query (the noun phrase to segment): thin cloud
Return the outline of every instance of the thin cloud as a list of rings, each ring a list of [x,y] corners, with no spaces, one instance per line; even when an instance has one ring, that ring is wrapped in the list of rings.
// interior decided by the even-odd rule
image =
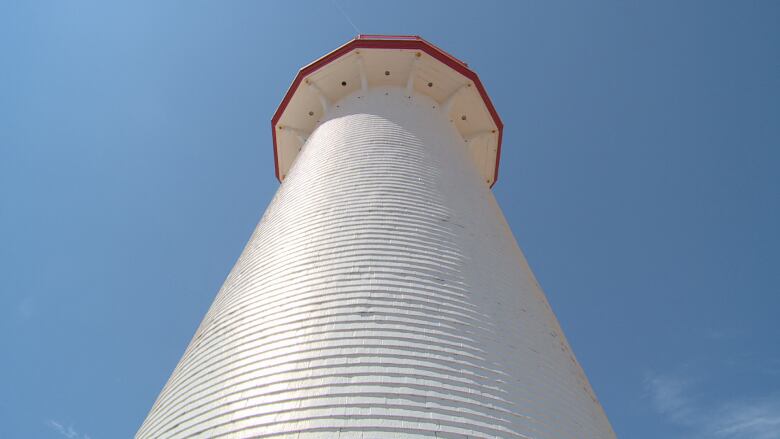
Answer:
[[[725,341],[734,340],[738,339],[742,334],[743,336],[743,331],[737,329],[731,328],[711,328],[704,329],[704,338],[714,341]]]
[[[731,438],[774,439],[780,438],[780,398],[766,398],[748,401],[732,402],[720,407],[715,418],[711,420],[713,424],[713,433],[716,437]]]
[[[689,429],[693,438],[736,439],[780,439],[780,396],[748,399],[736,399],[708,404],[694,394],[694,389],[696,382],[681,376],[667,375],[649,375],[645,381],[645,386],[655,410],[671,422]]]
[[[45,424],[64,437],[68,439],[92,439],[87,434],[81,435],[71,426],[65,427],[62,423],[49,419]]]
[[[684,423],[695,414],[690,412],[695,405],[688,395],[690,385],[688,382],[676,377],[655,375],[647,377],[645,383],[650,395],[654,408],[660,413],[668,417],[678,423]]]

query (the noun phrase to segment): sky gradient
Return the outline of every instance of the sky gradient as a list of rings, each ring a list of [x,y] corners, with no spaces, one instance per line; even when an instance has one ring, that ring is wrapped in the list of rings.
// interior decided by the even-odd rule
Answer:
[[[270,118],[299,68],[352,38],[357,33],[418,34],[468,63],[479,74],[505,125],[500,174],[494,193],[619,437],[631,439],[779,439],[780,430],[780,92],[780,3],[771,1],[539,2],[364,2],[343,0],[315,2],[203,1],[154,2],[42,1],[0,3],[0,364],[0,438],[104,439],[132,436],[144,418],[278,186],[274,176]]]

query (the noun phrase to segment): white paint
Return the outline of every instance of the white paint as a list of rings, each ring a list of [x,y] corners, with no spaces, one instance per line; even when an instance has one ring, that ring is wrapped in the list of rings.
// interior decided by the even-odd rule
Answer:
[[[409,49],[368,49],[362,48],[344,54],[307,76],[306,83],[293,89],[291,98],[281,115],[276,127],[277,163],[280,180],[284,180],[297,156],[300,145],[295,135],[278,128],[292,126],[305,132],[313,132],[327,117],[328,109],[337,102],[356,93],[366,94],[391,87],[405,87],[407,96],[413,99],[423,96],[435,101],[435,105],[451,118],[456,129],[464,139],[482,131],[498,132],[499,128],[490,113],[483,98],[470,79],[425,52]],[[499,135],[486,137],[482,143],[469,146],[485,183],[490,187],[494,182],[497,164]],[[467,116],[466,120],[461,119],[462,114]]]
[[[405,87],[391,87],[349,96],[334,105],[306,143],[137,435],[141,438],[232,437],[346,438],[467,437],[602,439],[615,436],[483,177],[473,164],[461,135],[429,97],[407,98]]]
[[[418,57],[416,53],[411,64],[407,78],[406,89],[406,94],[409,98],[413,96],[414,88],[415,76],[418,63],[421,55],[420,53]]]
[[[328,99],[320,88],[314,82],[307,80],[308,87],[314,91],[318,98],[320,103],[321,107],[323,113],[327,113],[328,109],[329,109],[330,105],[329,99]]]
[[[453,92],[449,95],[445,102],[441,106],[442,111],[445,115],[449,115],[452,110],[455,100],[461,92],[462,92],[467,88],[467,84],[463,84]]]
[[[360,81],[361,85],[361,91],[365,93],[368,91],[368,81],[362,59],[360,55],[356,55],[356,62],[359,72]]]

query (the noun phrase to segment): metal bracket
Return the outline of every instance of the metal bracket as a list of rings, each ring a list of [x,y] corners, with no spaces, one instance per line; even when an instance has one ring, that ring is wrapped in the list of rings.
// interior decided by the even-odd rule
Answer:
[[[463,138],[465,142],[468,143],[472,142],[472,141],[482,137],[488,135],[495,133],[495,130],[484,130]]]
[[[360,77],[361,85],[361,89],[364,93],[368,91],[368,83],[362,58],[359,54],[356,58],[356,63],[358,67]]]
[[[296,136],[299,141],[301,145],[300,144],[299,150],[304,146],[310,134],[302,130],[295,128],[286,126],[279,127],[284,131],[288,131],[292,133]]]
[[[407,79],[406,88],[406,94],[409,98],[413,95],[414,87],[414,78],[419,60],[419,53],[417,53],[414,58],[411,64],[410,71]]]
[[[315,91],[320,101],[321,107],[322,105],[323,114],[327,112],[330,106],[330,102],[328,98],[324,94],[320,88],[313,82],[307,79],[306,83],[311,89]]]
[[[470,84],[463,84],[449,96],[441,106],[443,111],[445,115],[449,114],[452,108],[455,99],[465,88],[470,87]]]

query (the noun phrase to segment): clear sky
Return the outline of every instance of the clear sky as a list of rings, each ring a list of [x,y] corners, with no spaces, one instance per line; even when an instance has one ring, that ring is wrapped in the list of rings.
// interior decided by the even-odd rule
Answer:
[[[418,34],[469,63],[479,73],[505,124],[500,179],[493,190],[619,437],[630,439],[780,439],[780,1],[424,2],[339,0],[318,2],[202,1],[162,2],[4,1],[0,7],[0,438],[129,438],[143,420],[276,189],[269,120],[298,68],[361,33]]]

